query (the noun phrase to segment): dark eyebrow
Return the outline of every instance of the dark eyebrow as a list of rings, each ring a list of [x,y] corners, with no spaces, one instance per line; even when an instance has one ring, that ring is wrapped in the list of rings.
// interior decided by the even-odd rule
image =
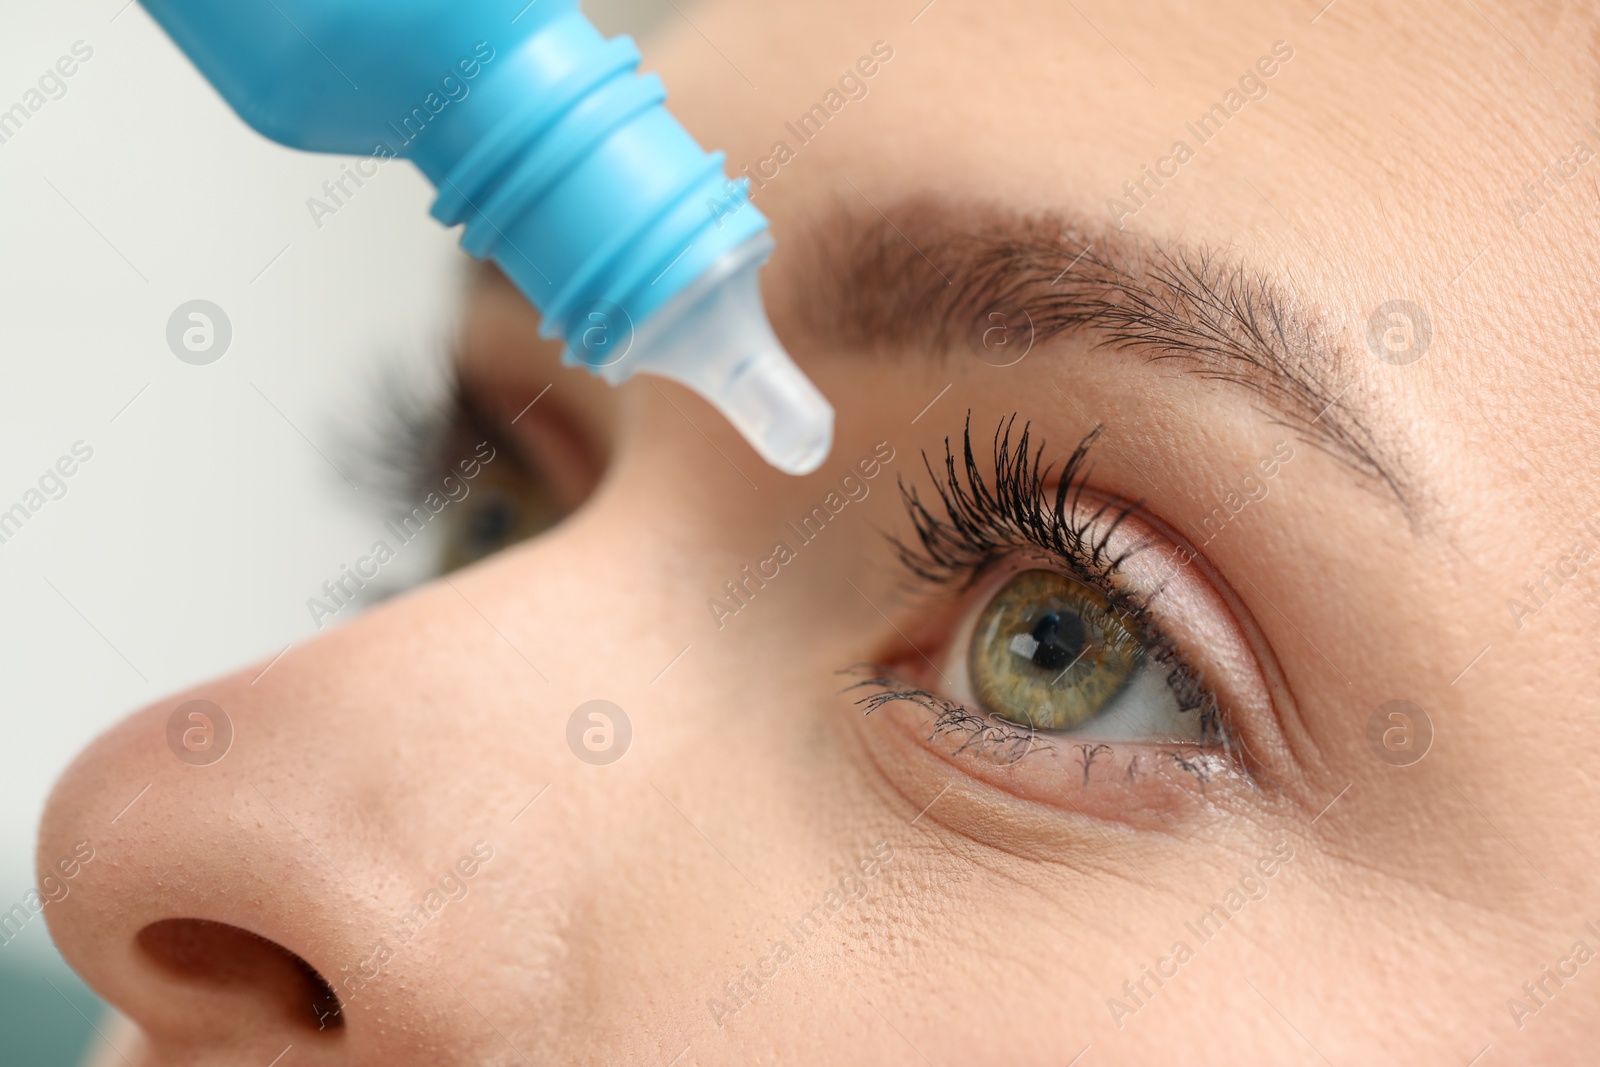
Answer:
[[[1231,383],[1248,391],[1267,416],[1343,463],[1367,484],[1385,487],[1409,511],[1409,482],[1345,393],[1356,376],[1351,354],[1326,316],[1291,295],[1291,289],[1213,249],[1153,240],[1058,213],[1020,214],[993,207],[923,197],[884,207],[836,203],[809,232],[788,278],[802,294],[785,309],[811,338],[848,349],[900,354],[914,348],[942,355],[981,345],[983,332],[1000,321],[1017,330],[1031,320],[1035,346],[1064,335],[1087,334],[1101,347],[1172,364],[1203,379]]]

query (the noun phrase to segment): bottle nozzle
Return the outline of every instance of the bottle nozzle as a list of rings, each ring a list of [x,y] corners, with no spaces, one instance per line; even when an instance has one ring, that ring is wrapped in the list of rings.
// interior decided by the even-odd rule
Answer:
[[[755,352],[729,374],[715,395],[702,384],[695,387],[718,407],[769,464],[791,475],[804,475],[817,470],[831,449],[834,413],[831,406],[781,347],[775,345]]]
[[[594,370],[614,384],[638,372],[658,374],[688,385],[716,407],[768,463],[787,474],[802,475],[815,471],[831,451],[834,409],[788,355],[771,328],[762,303],[757,273],[772,244],[764,232],[728,256],[728,270],[713,272],[673,300],[634,340],[626,356]]]

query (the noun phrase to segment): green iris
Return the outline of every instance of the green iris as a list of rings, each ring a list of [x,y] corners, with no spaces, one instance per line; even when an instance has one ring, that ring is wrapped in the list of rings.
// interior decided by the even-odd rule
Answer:
[[[1031,570],[1017,574],[993,597],[978,620],[969,654],[969,669],[976,696],[985,709],[1004,720],[1046,731],[1065,731],[1078,727],[1103,711],[1126,685],[1142,659],[1142,643],[1100,595],[1077,582],[1051,571]]]

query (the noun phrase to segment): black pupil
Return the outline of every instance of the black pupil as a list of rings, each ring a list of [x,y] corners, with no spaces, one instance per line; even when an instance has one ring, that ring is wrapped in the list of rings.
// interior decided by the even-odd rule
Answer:
[[[1075,614],[1060,614],[1048,611],[1037,623],[1030,635],[1037,644],[1030,661],[1037,667],[1047,670],[1060,670],[1072,663],[1081,653],[1086,635],[1083,619]]]

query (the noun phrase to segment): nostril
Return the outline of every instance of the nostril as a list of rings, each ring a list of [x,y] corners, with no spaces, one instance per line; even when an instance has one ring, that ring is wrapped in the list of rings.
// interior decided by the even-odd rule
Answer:
[[[253,998],[275,1010],[282,1010],[293,1024],[324,1032],[344,1027],[340,1003],[330,984],[307,962],[281,945],[238,927],[199,919],[166,919],[148,925],[136,935],[136,943],[154,963],[178,979]]]

